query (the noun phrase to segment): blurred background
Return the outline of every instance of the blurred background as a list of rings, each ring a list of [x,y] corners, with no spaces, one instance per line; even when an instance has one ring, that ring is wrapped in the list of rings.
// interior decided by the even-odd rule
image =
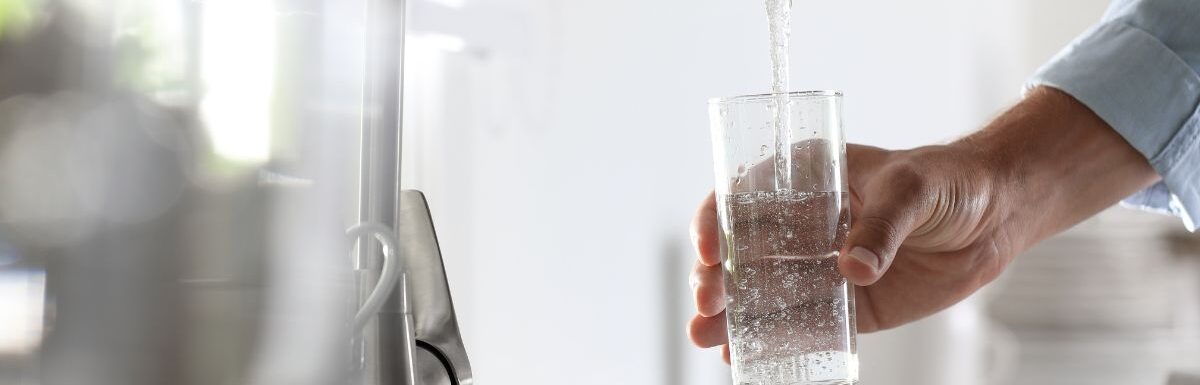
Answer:
[[[477,384],[727,384],[730,376],[717,351],[693,348],[683,330],[693,310],[687,276],[693,260],[687,223],[713,183],[706,99],[768,91],[770,79],[766,19],[761,2],[721,0],[407,0],[405,17],[383,20],[405,30],[404,43],[375,40],[375,2],[364,0],[0,0],[0,384],[340,383],[354,346],[345,346],[361,275],[344,255],[353,247],[339,234],[362,218],[365,128],[396,107],[401,111],[399,185],[426,193],[459,323]],[[863,384],[1182,384],[1200,373],[1200,240],[1173,218],[1115,208],[1031,250],[993,285],[938,315],[897,329],[859,337]],[[1026,77],[1104,13],[1105,0],[1007,0],[794,1],[791,64],[793,90],[834,89],[844,91],[847,140],[890,149],[947,141],[979,127],[1018,98]],[[378,83],[402,89],[402,102],[373,93]],[[403,53],[403,67],[381,66]]]

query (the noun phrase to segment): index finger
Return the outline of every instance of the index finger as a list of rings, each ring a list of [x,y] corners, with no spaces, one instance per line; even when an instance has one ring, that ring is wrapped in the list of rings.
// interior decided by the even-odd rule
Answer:
[[[693,219],[691,226],[691,237],[698,256],[699,262],[707,266],[716,266],[720,264],[719,246],[718,221],[715,198],[715,193],[710,193],[702,203]]]

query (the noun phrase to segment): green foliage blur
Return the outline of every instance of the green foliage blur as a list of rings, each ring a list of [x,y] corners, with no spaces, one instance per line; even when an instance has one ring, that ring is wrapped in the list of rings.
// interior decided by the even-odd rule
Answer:
[[[28,27],[33,18],[32,6],[29,0],[0,0],[0,39],[9,36],[7,35],[18,33]]]

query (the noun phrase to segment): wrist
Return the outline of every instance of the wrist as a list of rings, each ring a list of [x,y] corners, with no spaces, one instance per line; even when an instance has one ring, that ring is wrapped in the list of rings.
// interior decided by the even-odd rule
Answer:
[[[1155,182],[1159,178],[1143,156],[1086,106],[1064,92],[1046,87],[1039,87],[1028,94],[1026,98],[980,131],[954,143],[973,153],[981,162],[995,194],[999,214],[1012,236],[1018,251],[1067,228],[1116,203],[1121,199]]]

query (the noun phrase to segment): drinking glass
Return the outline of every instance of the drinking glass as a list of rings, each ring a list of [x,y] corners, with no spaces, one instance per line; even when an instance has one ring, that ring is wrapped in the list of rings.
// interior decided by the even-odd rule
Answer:
[[[780,384],[856,384],[858,376],[853,288],[839,272],[836,261],[849,229],[850,213],[840,91],[810,91],[713,99],[709,102],[714,159],[728,328],[734,382],[739,385]]]

